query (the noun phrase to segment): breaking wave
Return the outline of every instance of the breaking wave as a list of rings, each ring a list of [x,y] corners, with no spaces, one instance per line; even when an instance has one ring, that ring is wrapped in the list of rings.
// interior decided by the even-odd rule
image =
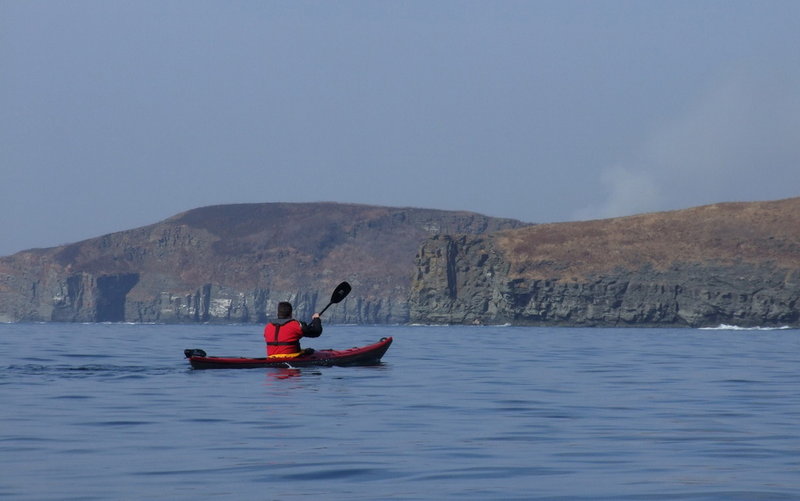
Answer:
[[[792,327],[787,325],[786,326],[772,327],[762,327],[758,326],[754,327],[746,327],[724,324],[714,327],[701,327],[700,330],[724,330],[747,331],[762,331],[781,330],[785,330],[792,329]]]

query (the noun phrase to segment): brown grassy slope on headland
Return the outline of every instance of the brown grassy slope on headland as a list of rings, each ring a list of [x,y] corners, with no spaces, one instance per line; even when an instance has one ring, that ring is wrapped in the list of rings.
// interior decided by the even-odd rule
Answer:
[[[500,232],[496,236],[496,246],[510,265],[510,275],[521,278],[540,279],[548,278],[571,279],[612,272],[617,269],[633,269],[648,265],[656,269],[666,269],[673,263],[768,263],[787,268],[800,268],[800,197],[777,201],[724,203],[668,212],[653,213],[611,219],[564,223],[545,224]]]

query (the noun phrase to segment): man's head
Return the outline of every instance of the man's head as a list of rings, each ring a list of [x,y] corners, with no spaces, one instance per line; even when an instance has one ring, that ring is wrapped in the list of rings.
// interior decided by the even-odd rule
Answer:
[[[281,319],[287,318],[291,318],[292,314],[292,307],[291,303],[287,302],[279,302],[277,309],[278,318]]]

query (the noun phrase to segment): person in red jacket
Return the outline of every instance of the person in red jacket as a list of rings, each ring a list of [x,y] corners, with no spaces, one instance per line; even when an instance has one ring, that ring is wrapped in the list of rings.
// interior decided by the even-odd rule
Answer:
[[[310,325],[292,318],[292,305],[288,302],[280,302],[277,309],[278,319],[267,324],[264,329],[264,336],[267,347],[267,355],[271,357],[291,358],[303,354],[300,344],[300,337],[319,337],[322,333],[322,326],[319,313],[314,313]]]

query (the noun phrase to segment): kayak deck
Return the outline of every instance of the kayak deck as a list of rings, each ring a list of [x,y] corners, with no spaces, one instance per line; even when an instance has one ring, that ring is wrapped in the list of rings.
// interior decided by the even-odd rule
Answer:
[[[393,337],[388,337],[370,345],[342,350],[317,350],[312,353],[292,358],[274,358],[270,357],[256,358],[215,356],[207,356],[203,350],[197,349],[189,349],[183,350],[193,369],[251,368],[274,367],[278,368],[320,366],[350,366],[373,365],[378,364],[392,343]]]

